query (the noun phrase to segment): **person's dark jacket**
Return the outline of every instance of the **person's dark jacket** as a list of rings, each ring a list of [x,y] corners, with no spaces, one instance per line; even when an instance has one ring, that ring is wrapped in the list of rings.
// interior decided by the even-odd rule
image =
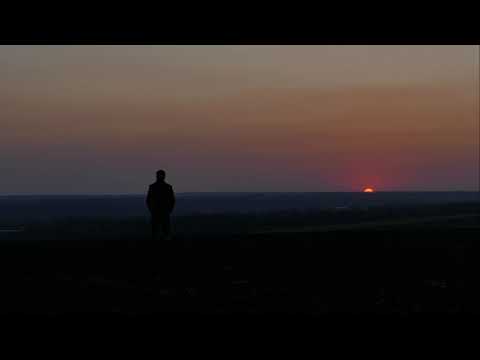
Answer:
[[[171,213],[175,205],[175,197],[173,189],[171,185],[165,182],[155,182],[149,186],[146,202],[148,208],[152,214],[161,213]]]

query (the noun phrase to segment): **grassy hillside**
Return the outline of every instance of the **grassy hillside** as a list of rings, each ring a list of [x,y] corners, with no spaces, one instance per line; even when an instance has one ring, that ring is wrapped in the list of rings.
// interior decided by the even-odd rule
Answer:
[[[380,222],[426,214],[431,219],[427,226],[424,222],[408,223],[378,227],[355,228],[346,223],[360,218],[349,215],[331,218],[345,223],[345,228],[322,232],[304,227],[322,214],[292,215],[283,217],[185,218],[177,226],[197,225],[201,232],[196,233],[194,227],[177,236],[177,240],[166,243],[154,243],[139,237],[128,237],[144,224],[140,220],[87,223],[82,231],[81,224],[72,220],[61,225],[43,224],[43,235],[56,234],[50,239],[29,238],[5,239],[0,243],[0,277],[3,292],[0,302],[0,310],[5,313],[109,313],[139,317],[144,315],[181,313],[214,314],[267,314],[277,312],[312,316],[335,312],[411,313],[422,312],[480,312],[480,282],[477,275],[480,269],[479,217],[474,215],[476,208],[450,208],[438,213],[439,209],[410,209],[407,213],[391,214],[384,208]],[[294,224],[299,231],[258,231],[273,226],[287,226],[291,229]],[[470,216],[434,221],[434,217],[466,213]],[[124,235],[125,239],[102,238],[104,231]],[[210,236],[204,227],[215,226],[223,230]],[[248,224],[248,231],[235,231]],[[77,235],[74,242],[67,233]]]

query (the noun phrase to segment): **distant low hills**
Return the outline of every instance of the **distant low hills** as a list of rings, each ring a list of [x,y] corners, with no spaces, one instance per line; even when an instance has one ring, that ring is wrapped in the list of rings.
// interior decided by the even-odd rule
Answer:
[[[379,192],[371,194],[363,193],[332,192],[328,193],[177,193],[177,204],[174,215],[182,215],[202,213],[239,213],[291,211],[304,211],[341,208],[346,209],[365,209],[370,207],[385,206],[395,207],[413,205],[480,202],[480,192]],[[69,217],[111,217],[115,218],[148,216],[144,201],[144,195],[92,195],[16,196],[0,196],[0,221],[11,221],[42,220]]]

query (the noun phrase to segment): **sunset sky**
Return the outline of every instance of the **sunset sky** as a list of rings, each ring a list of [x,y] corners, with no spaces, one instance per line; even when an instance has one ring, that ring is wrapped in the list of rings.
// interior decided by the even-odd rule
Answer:
[[[159,167],[167,170],[167,179],[178,192],[203,191],[359,191],[367,185],[381,191],[429,191],[478,190],[479,132],[479,46],[418,46],[0,46],[0,194],[66,194],[143,193]]]

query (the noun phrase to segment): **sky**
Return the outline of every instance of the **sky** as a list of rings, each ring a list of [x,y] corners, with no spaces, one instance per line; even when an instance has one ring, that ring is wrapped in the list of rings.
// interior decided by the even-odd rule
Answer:
[[[154,178],[156,169],[164,169],[176,192],[216,191],[359,191],[368,186],[380,191],[477,191],[479,181],[479,45],[465,46],[98,46],[0,46],[0,194],[112,194],[143,193]]]

